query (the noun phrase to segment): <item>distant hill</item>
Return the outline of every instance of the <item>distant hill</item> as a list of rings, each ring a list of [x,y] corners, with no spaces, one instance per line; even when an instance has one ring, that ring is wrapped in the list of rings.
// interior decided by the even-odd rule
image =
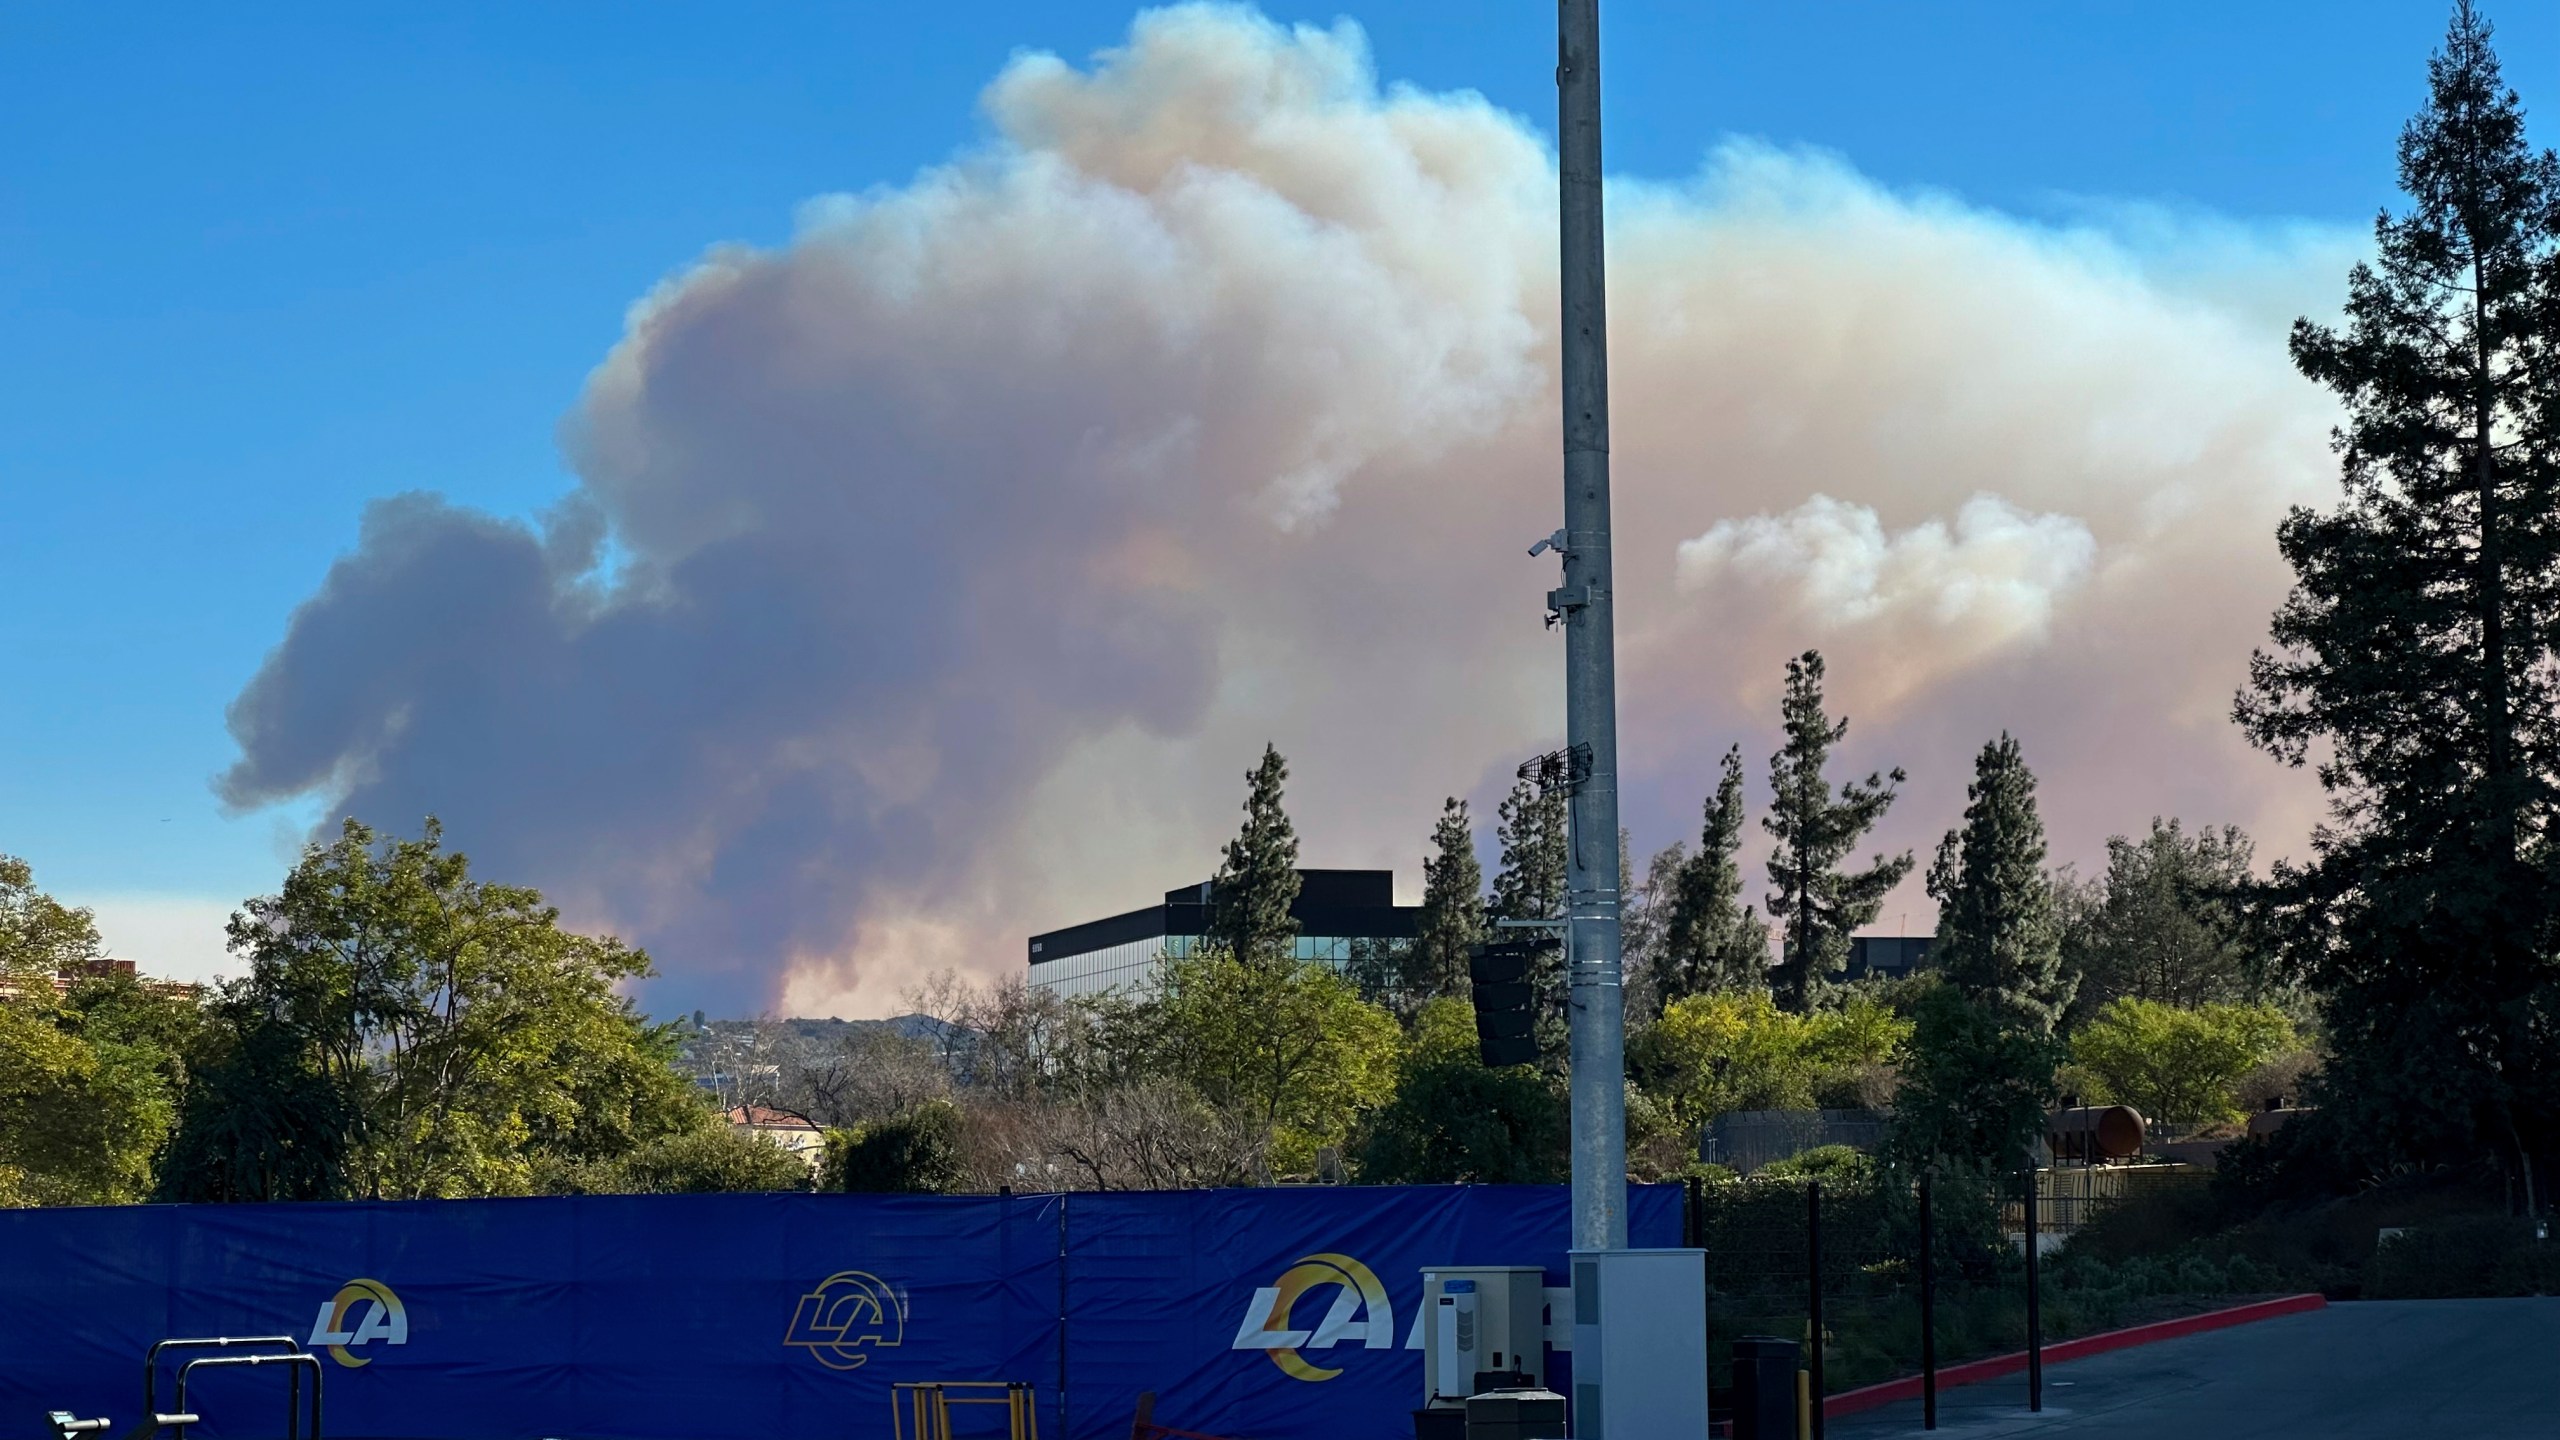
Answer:
[[[821,1065],[831,1056],[841,1056],[854,1037],[879,1031],[942,1046],[954,1039],[955,1027],[927,1015],[913,1013],[884,1019],[846,1020],[839,1017],[798,1017],[767,1019],[678,1019],[676,1067],[705,1088],[726,1097],[741,1093],[759,1099],[780,1092],[786,1072]]]

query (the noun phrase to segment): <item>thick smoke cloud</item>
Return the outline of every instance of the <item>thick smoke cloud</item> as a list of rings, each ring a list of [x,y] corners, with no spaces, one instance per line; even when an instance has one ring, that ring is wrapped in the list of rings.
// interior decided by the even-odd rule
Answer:
[[[241,807],[310,795],[391,826],[434,811],[490,872],[543,885],[576,918],[642,938],[667,970],[652,1007],[876,1012],[926,968],[1017,966],[1023,933],[1128,907],[1207,872],[1263,739],[1281,744],[1311,864],[1395,864],[1409,887],[1440,795],[1495,796],[1516,760],[1558,740],[1561,648],[1537,618],[1553,568],[1520,552],[1555,523],[1553,166],[1535,130],[1473,97],[1379,89],[1357,29],[1283,29],[1236,8],[1155,11],[1091,66],[1017,57],[984,95],[993,142],[904,186],[816,200],[783,249],[717,248],[639,303],[562,427],[579,486],[539,524],[486,516],[419,494],[383,500],[231,711],[241,756],[221,787]],[[2289,846],[2310,814],[2304,785],[2241,746],[2224,712],[2284,580],[2270,536],[2282,508],[2325,491],[2327,405],[2285,365],[2281,324],[2229,297],[2265,275],[2312,294],[2343,271],[2343,243],[2318,233],[2253,240],[2225,225],[2049,228],[1877,187],[1830,158],[1727,144],[1687,183],[1613,185],[1612,323],[1627,820],[1647,847],[1688,829],[1717,753],[1769,751],[1782,658],[1818,644],[1854,724],[1847,763],[1908,766],[1914,778],[1881,844],[1926,846],[1954,817],[1973,749],[2004,726],[2023,737],[2065,856],[2161,812],[2244,823]]]

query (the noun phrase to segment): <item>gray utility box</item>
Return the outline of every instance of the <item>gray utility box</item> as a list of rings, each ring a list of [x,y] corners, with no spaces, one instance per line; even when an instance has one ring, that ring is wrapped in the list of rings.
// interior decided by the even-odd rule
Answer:
[[[1568,1435],[1565,1397],[1543,1389],[1491,1391],[1465,1400],[1465,1440],[1564,1440]]]
[[[1573,1251],[1569,1259],[1574,1305],[1572,1417],[1576,1440],[1705,1440],[1708,1434],[1708,1352],[1703,1249]]]
[[[1545,1384],[1545,1277],[1541,1267],[1451,1267],[1429,1267],[1422,1270],[1425,1407],[1459,1407],[1474,1392],[1477,1373],[1511,1371],[1528,1375],[1535,1384]]]

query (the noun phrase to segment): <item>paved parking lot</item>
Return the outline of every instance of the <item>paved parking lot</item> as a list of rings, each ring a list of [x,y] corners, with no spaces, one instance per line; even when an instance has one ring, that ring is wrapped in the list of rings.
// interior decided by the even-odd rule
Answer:
[[[2560,1297],[2508,1300],[2356,1302],[2047,1367],[2045,1411],[2027,1412],[2023,1374],[1941,1393],[1939,1435],[1969,1439],[2002,1436],[2143,1437],[2171,1440],[2247,1440],[2251,1437],[2390,1437],[2458,1437],[2462,1440],[2560,1437]],[[1922,1434],[1919,1403],[1914,1401],[1831,1422],[1828,1433],[1840,1438]]]

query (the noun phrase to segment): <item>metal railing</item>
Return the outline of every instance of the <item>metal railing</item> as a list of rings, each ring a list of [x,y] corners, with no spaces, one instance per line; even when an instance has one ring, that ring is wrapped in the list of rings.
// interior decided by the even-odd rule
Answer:
[[[189,1373],[203,1366],[239,1366],[286,1365],[288,1377],[286,1440],[304,1440],[299,1431],[304,1414],[301,1371],[307,1366],[312,1372],[308,1417],[310,1429],[308,1440],[321,1440],[321,1368],[318,1361],[290,1336],[171,1338],[154,1343],[146,1353],[143,1398],[143,1417],[131,1440],[146,1440],[164,1430],[173,1430],[183,1440],[189,1427],[202,1418],[188,1408],[187,1393]],[[161,1358],[165,1352],[200,1349],[237,1350],[253,1348],[268,1353],[213,1355],[183,1361],[175,1370],[174,1410],[162,1412],[158,1400]]]

